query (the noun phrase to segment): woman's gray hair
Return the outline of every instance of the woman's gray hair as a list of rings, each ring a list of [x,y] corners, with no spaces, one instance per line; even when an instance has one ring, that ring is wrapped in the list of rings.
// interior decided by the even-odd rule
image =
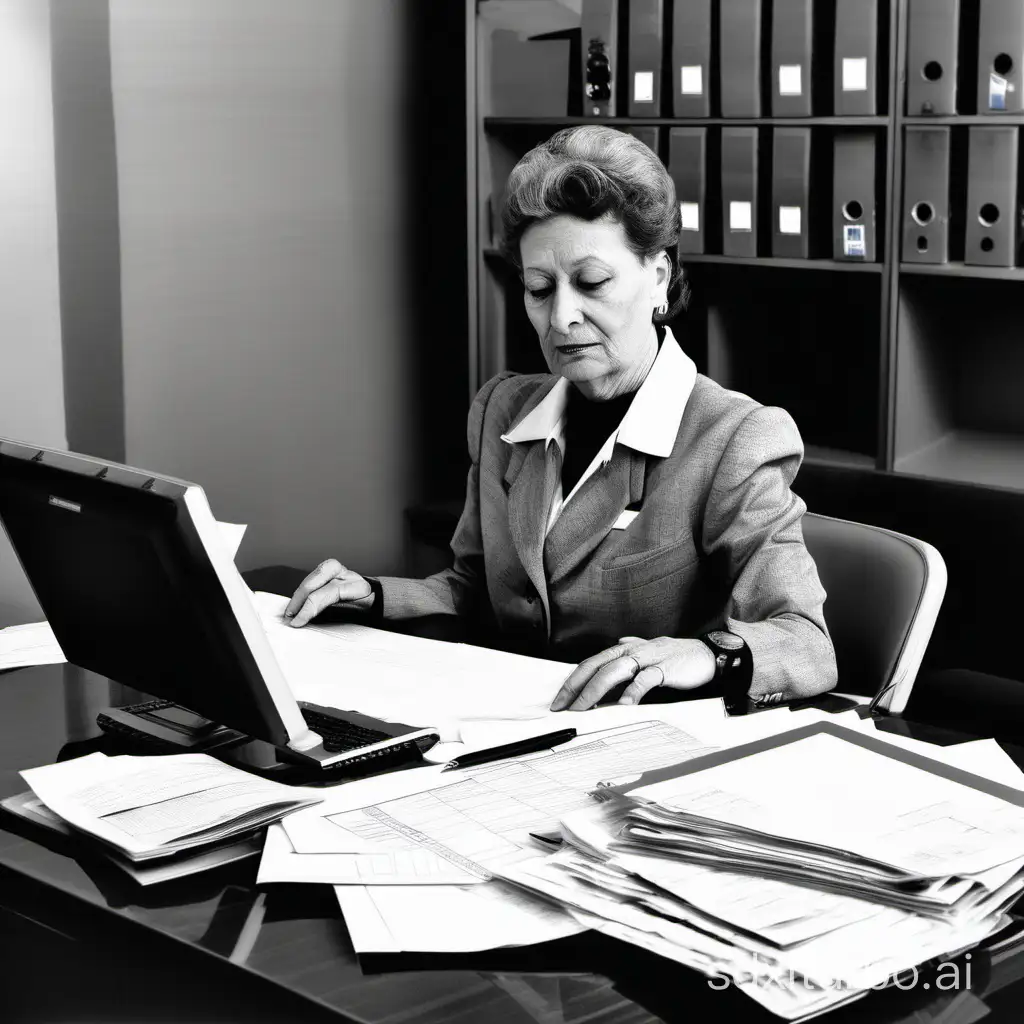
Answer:
[[[686,307],[690,293],[685,272],[678,259],[678,240],[682,228],[673,180],[655,153],[637,138],[604,125],[587,125],[564,129],[531,150],[517,163],[508,180],[502,208],[502,251],[521,274],[522,270],[519,246],[522,235],[530,225],[559,215],[570,215],[589,221],[608,215],[622,224],[630,250],[644,263],[663,250],[668,254],[672,269],[668,292],[669,311],[653,316],[656,323],[668,321]]]

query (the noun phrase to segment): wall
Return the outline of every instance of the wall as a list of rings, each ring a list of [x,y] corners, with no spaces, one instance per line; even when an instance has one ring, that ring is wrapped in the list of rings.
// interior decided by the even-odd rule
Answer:
[[[404,36],[409,0],[110,0],[110,43],[120,220],[126,459],[130,464],[195,480],[205,486],[217,517],[251,524],[239,561],[244,567],[276,561],[308,566],[331,554],[368,573],[401,570],[403,509],[416,497],[411,451],[413,430],[412,327],[408,310],[408,222]]]
[[[47,5],[36,0],[0,0],[0,122],[3,126],[3,142],[0,146],[0,329],[0,435],[63,448],[66,441],[63,400],[54,161],[49,20]],[[5,538],[0,530],[0,626],[40,618],[39,608]]]

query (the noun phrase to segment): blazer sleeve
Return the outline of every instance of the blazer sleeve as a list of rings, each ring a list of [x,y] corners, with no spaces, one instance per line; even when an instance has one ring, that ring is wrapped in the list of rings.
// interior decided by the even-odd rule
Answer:
[[[742,637],[752,652],[753,667],[750,696],[783,693],[783,700],[812,695],[831,689],[838,681],[835,654],[823,615],[825,595],[813,559],[804,544],[801,521],[807,506],[790,489],[802,460],[803,446],[792,417],[779,408],[755,407],[744,417],[731,437],[715,473],[705,514],[703,533],[704,549],[723,558],[733,583],[724,627]]]
[[[464,508],[451,542],[454,559],[452,567],[424,579],[412,579],[397,577],[379,577],[383,598],[383,615],[385,619],[404,619],[437,614],[470,615],[480,600],[486,600],[479,498],[479,463],[488,405],[498,384],[514,373],[505,371],[490,379],[480,390],[472,403],[467,422],[467,437],[470,459]]]

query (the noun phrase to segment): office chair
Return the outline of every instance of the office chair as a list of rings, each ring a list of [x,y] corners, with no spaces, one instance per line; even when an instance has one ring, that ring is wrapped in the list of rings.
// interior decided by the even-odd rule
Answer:
[[[839,690],[871,698],[874,707],[892,714],[900,714],[906,706],[945,593],[947,580],[946,564],[938,550],[928,543],[882,528],[809,513],[802,518],[805,544],[814,559],[827,596],[824,612],[837,657]]]

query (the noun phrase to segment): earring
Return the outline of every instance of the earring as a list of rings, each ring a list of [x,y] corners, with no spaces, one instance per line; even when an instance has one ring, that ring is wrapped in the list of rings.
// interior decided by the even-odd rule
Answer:
[[[663,316],[667,314],[668,310],[668,303],[666,302],[656,307],[654,311],[656,315]]]

